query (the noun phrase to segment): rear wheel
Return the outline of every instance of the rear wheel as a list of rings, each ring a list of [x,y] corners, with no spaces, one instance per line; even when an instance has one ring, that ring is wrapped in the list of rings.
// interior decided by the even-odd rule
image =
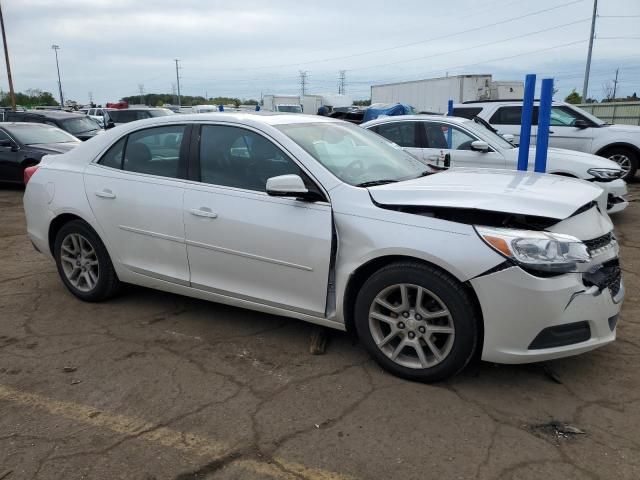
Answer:
[[[454,375],[464,368],[473,356],[477,342],[478,328],[472,304],[462,285],[452,277],[432,267],[412,262],[392,264],[383,268],[370,277],[361,288],[356,301],[355,321],[358,334],[366,349],[383,368],[394,374],[407,379],[426,382],[439,381]]]
[[[619,164],[624,172],[623,179],[627,181],[631,180],[634,178],[638,168],[638,157],[637,153],[630,149],[622,147],[612,147],[601,155]]]
[[[84,222],[80,220],[73,220],[62,226],[56,236],[54,246],[54,254],[59,274],[63,282],[70,292],[82,300],[92,302],[105,300],[113,296],[118,290],[119,282],[106,248],[96,233]]]

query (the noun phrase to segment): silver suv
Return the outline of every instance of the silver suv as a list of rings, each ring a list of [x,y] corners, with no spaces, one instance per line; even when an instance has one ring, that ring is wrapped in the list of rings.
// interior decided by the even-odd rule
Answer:
[[[625,172],[625,181],[635,176],[640,160],[640,126],[626,125],[611,125],[573,105],[562,102],[554,102],[552,106],[549,142],[550,146],[595,154],[616,161]],[[507,134],[514,135],[515,143],[519,141],[522,101],[487,101],[467,102],[455,105],[453,115],[459,117],[472,118],[476,115],[488,122],[502,135]],[[537,135],[537,122],[539,102],[535,102],[532,131],[532,146]]]

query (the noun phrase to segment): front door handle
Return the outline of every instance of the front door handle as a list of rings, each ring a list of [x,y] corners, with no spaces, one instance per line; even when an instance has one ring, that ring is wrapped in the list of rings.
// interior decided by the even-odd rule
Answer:
[[[192,215],[209,218],[217,218],[218,215],[212,211],[211,210],[210,208],[206,207],[199,207],[201,208],[196,208],[189,210]]]
[[[101,198],[111,199],[115,199],[117,197],[116,196],[112,191],[108,189],[104,189],[104,190],[95,192],[95,195]]]

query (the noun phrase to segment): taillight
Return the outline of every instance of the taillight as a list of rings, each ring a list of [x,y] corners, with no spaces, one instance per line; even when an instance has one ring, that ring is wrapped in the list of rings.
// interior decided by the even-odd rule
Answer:
[[[25,168],[24,171],[24,178],[23,176],[24,181],[24,185],[26,186],[30,179],[35,173],[39,167],[39,165],[33,165],[35,166],[30,166]]]

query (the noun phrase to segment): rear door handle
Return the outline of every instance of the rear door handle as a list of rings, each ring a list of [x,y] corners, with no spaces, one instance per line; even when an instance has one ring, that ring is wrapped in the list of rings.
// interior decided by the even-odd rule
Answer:
[[[114,199],[117,197],[116,196],[112,191],[108,189],[104,189],[104,190],[95,192],[95,195],[102,198],[110,199]]]
[[[207,207],[199,207],[201,208],[196,208],[189,210],[192,215],[209,218],[217,218],[218,215],[212,211]]]

